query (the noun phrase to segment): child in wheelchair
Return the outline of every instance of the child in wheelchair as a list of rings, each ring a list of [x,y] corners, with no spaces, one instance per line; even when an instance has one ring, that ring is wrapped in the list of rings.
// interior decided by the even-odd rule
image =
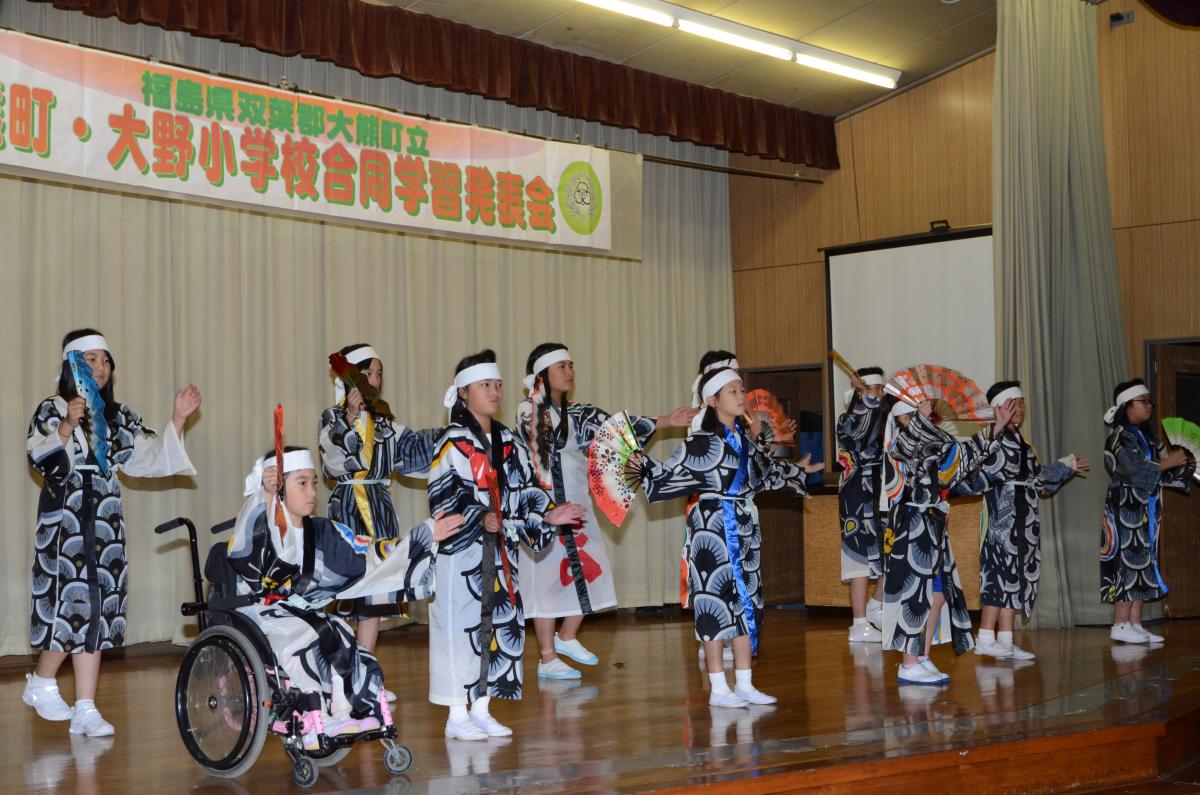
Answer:
[[[400,591],[410,600],[430,598],[433,585],[432,561],[438,543],[457,532],[463,521],[460,515],[440,515],[415,527],[406,538],[376,541],[355,535],[344,525],[316,515],[318,473],[309,450],[291,446],[284,453],[282,478],[278,475],[274,449],[261,459],[247,480],[248,498],[240,511],[226,553],[228,564],[241,580],[236,591],[255,601],[236,608],[259,628],[267,640],[278,664],[277,677],[297,692],[296,708],[306,751],[321,748],[321,735],[330,738],[370,733],[392,724],[384,694],[381,670],[375,656],[360,647],[345,621],[324,611],[332,601]],[[290,726],[278,720],[271,730],[287,735]]]

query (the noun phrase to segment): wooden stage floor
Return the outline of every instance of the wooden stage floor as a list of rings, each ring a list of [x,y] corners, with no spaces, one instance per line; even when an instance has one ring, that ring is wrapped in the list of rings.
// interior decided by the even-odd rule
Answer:
[[[711,708],[689,616],[609,614],[586,623],[581,639],[602,658],[577,684],[538,682],[534,649],[527,648],[525,698],[519,703],[493,702],[493,715],[516,730],[511,740],[476,742],[448,741],[441,734],[446,711],[425,701],[428,661],[424,627],[403,628],[384,634],[379,653],[387,684],[400,695],[397,723],[416,760],[406,776],[393,778],[384,769],[379,744],[359,745],[339,766],[324,770],[311,792],[436,793],[685,790],[706,785],[709,792],[781,792],[817,786],[827,791],[864,792],[916,784],[923,792],[1052,791],[1062,782],[1091,787],[1144,780],[1196,753],[1196,709],[1200,709],[1200,621],[1178,621],[1155,625],[1168,641],[1155,649],[1110,643],[1106,627],[1018,632],[1018,644],[1039,653],[1037,664],[998,661],[969,654],[957,659],[943,646],[934,651],[935,663],[953,676],[949,688],[896,687],[896,655],[845,642],[846,619],[811,617],[803,611],[769,610],[754,675],[756,686],[781,698],[778,706],[736,710]],[[7,726],[0,738],[0,791],[37,793],[304,793],[290,779],[290,765],[277,740],[270,738],[256,766],[240,780],[209,779],[194,765],[179,739],[172,706],[179,654],[163,654],[106,659],[98,704],[117,730],[115,739],[70,738],[65,723],[47,724],[20,703],[24,672],[10,666],[0,676],[0,694]],[[73,694],[68,672],[59,680],[69,701]]]

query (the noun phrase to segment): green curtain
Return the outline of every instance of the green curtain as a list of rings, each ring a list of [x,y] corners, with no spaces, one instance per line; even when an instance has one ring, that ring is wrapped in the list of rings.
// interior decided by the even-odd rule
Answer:
[[[1114,385],[1128,373],[1105,164],[1098,78],[1096,8],[1079,0],[1007,0],[998,4],[998,30],[993,119],[993,211],[998,329],[997,358],[1000,376],[1021,379],[1027,398],[1026,434],[1045,462],[1077,450],[1093,464],[1091,476],[1074,478],[1054,499],[1042,503],[1042,578],[1034,623],[1049,627],[1111,622],[1111,609],[1099,602],[1098,548],[1101,508],[1108,479],[1103,466],[1103,413]]]

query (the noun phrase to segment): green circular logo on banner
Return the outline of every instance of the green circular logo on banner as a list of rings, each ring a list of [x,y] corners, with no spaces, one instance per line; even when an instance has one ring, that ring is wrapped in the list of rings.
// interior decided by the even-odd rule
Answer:
[[[590,164],[584,161],[577,161],[568,165],[561,175],[558,186],[558,203],[564,218],[572,230],[581,235],[591,235],[599,225],[603,209],[603,196],[599,177]]]

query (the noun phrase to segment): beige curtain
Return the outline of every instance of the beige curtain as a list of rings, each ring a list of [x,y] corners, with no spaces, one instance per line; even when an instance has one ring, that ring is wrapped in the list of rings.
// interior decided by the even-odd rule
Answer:
[[[180,638],[189,622],[178,616],[178,605],[192,593],[186,546],[176,537],[153,536],[152,526],[173,516],[188,515],[201,527],[202,556],[212,542],[206,528],[237,512],[245,470],[271,442],[271,410],[277,401],[286,405],[289,440],[314,447],[319,414],[333,399],[326,355],[342,345],[369,340],[385,358],[385,394],[402,421],[419,428],[445,422],[440,400],[458,358],[486,346],[496,349],[507,384],[502,420],[512,423],[526,356],[535,344],[550,339],[569,343],[577,363],[577,397],[612,410],[659,413],[687,402],[698,356],[707,348],[733,346],[728,180],[720,174],[647,163],[643,170],[642,261],[634,262],[421,237],[43,183],[0,175],[0,345],[10,369],[0,388],[0,486],[9,518],[0,538],[0,654],[27,653],[32,534],[38,487],[23,453],[27,423],[37,402],[52,392],[62,334],[80,325],[96,325],[109,336],[117,362],[115,393],[159,429],[168,421],[174,388],[192,380],[201,387],[205,402],[185,441],[199,474],[191,479],[125,482],[130,571],[129,643]],[[722,152],[389,79],[371,79],[324,63],[273,56],[216,41],[52,9],[44,3],[0,2],[0,26],[272,83],[284,74],[305,89],[451,120],[714,164],[727,162]],[[622,528],[605,527],[619,601],[625,607],[677,602],[682,503],[637,507]],[[407,480],[392,487],[402,525],[412,526],[428,515],[422,481]],[[649,452],[666,457],[679,435],[656,442]]]
[[[1107,478],[1103,463],[1104,430],[1101,419],[1114,386],[1128,373],[1105,167],[1097,67],[1096,8],[1079,0],[1008,0],[998,5],[998,33],[993,124],[993,191],[999,374],[1022,380],[1030,411],[1025,430],[1045,462],[1077,450],[1093,463],[1090,477],[1073,479],[1052,501],[1042,503],[1042,578],[1035,619],[1041,627],[1111,622],[1111,609],[1099,603],[1099,525]]]

